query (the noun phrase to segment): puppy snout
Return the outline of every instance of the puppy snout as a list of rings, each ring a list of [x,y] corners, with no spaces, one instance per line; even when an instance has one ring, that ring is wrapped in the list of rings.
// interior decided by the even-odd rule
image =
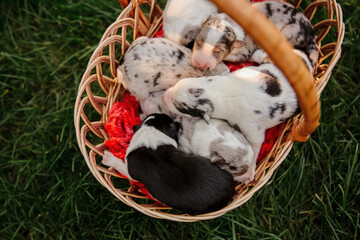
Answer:
[[[193,63],[195,67],[197,67],[203,70],[207,69],[208,67],[206,63],[201,61],[201,60],[194,59]]]

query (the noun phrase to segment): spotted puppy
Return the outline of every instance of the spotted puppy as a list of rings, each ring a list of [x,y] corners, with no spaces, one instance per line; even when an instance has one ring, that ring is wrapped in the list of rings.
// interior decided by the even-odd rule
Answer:
[[[109,152],[105,152],[102,163],[112,167],[126,176],[130,179],[142,182],[151,195],[158,200],[166,205],[190,214],[200,214],[218,210],[223,207],[232,199],[235,189],[235,185],[232,176],[227,172],[221,169],[215,164],[211,163],[208,158],[187,154],[177,148],[177,143],[178,125],[169,116],[162,114],[154,114],[147,117],[140,127],[135,128],[136,131],[127,150],[124,162],[114,156]]]
[[[195,66],[204,69],[208,68],[213,69],[223,60],[237,62],[249,60],[253,60],[252,56],[255,50],[260,48],[255,43],[234,20],[222,13],[214,16],[210,16],[202,23],[200,31],[195,41],[193,48],[192,61]],[[252,5],[268,17],[295,48],[305,51],[311,62],[313,67],[318,59],[318,52],[316,46],[316,38],[314,30],[309,20],[298,10],[290,4],[277,1],[263,1]]]
[[[208,0],[168,0],[163,14],[163,25],[164,37],[170,39],[178,44],[186,46],[194,40],[199,31],[200,26],[204,18],[210,15],[213,15],[218,13],[216,6]]]
[[[173,87],[169,89],[164,93],[163,98],[164,106],[170,111],[181,115],[198,117],[203,118],[208,121],[212,118],[222,119],[228,121],[230,125],[241,131],[252,147],[254,154],[251,167],[249,170],[250,180],[253,180],[256,164],[256,160],[262,143],[264,139],[265,130],[276,125],[290,117],[298,110],[298,105],[295,93],[285,77],[279,69],[271,63],[267,63],[256,67],[246,67],[236,71],[226,76],[204,77],[193,79],[190,78],[181,80]],[[311,65],[306,55],[300,51],[294,50],[307,64],[307,67],[311,70]]]
[[[225,170],[231,174],[235,181],[247,184],[249,181],[249,177],[245,174],[250,166],[253,156],[253,152],[251,146],[242,134],[230,126],[227,122],[222,120],[212,119],[207,123],[202,119],[184,117],[180,117],[179,120],[181,127],[179,133],[179,148],[188,153],[192,153],[198,155],[209,158],[212,163],[216,163],[221,169]]]
[[[143,111],[142,118],[152,113],[163,113],[162,108],[161,96],[164,91],[175,84],[178,81],[183,78],[203,76],[205,72],[191,64],[191,50],[183,46],[181,46],[167,39],[159,38],[154,38],[140,37],[130,47],[120,61],[120,65],[117,69],[117,78],[122,81],[126,89],[137,98]],[[207,75],[219,75],[230,71],[223,63],[211,72],[206,71]]]

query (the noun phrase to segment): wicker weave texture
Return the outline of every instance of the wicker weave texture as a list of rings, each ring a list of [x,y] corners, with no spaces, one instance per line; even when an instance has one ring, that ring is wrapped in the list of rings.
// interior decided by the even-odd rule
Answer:
[[[104,129],[104,125],[107,121],[112,104],[123,96],[125,90],[116,77],[116,69],[120,56],[125,53],[131,42],[139,36],[153,36],[159,29],[162,23],[162,11],[156,3],[156,0],[145,0],[143,1],[132,1],[122,12],[113,24],[107,28],[91,57],[79,85],[74,114],[74,120],[78,145],[90,170],[97,180],[115,196],[126,204],[149,216],[176,221],[189,222],[212,219],[240,206],[247,201],[268,182],[274,172],[283,161],[291,149],[293,142],[288,137],[291,131],[303,117],[302,115],[297,116],[287,122],[273,148],[266,158],[259,163],[256,170],[255,181],[247,185],[239,184],[236,188],[236,194],[232,202],[224,208],[212,213],[194,216],[190,216],[186,214],[178,214],[169,208],[156,206],[151,200],[142,200],[146,197],[134,187],[130,186],[126,191],[116,187],[113,182],[114,178],[120,178],[116,171],[104,167],[101,163],[101,158],[106,147],[104,142],[109,139]],[[334,0],[315,0],[307,5],[300,0],[292,1],[294,7],[302,7],[304,13],[312,22],[317,35],[317,44],[320,52],[313,76],[317,97],[319,97],[330,77],[331,72],[341,55],[341,45],[344,35],[344,26],[341,8]],[[149,5],[151,14],[146,15],[141,11],[142,5]],[[128,1],[123,0],[123,5]],[[238,3],[241,1],[231,0]],[[272,58],[277,58],[270,54]]]

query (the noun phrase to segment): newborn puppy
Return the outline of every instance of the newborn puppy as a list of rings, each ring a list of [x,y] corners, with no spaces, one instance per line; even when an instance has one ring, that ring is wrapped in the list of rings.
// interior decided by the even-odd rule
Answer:
[[[162,97],[165,107],[170,111],[176,114],[203,118],[208,121],[212,118],[222,119],[228,121],[234,128],[239,129],[249,142],[253,150],[254,154],[249,174],[253,180],[256,164],[256,160],[262,143],[264,139],[265,130],[276,125],[290,117],[295,113],[298,108],[297,99],[295,93],[285,77],[279,69],[274,65],[270,63],[266,63],[256,67],[246,67],[236,71],[226,76],[204,77],[194,79],[190,78],[181,80],[173,87],[167,90]],[[312,71],[310,62],[305,54],[297,50],[294,50],[296,54],[302,57],[303,61],[307,63],[307,67]]]
[[[183,78],[203,76],[205,71],[191,65],[191,50],[183,46],[180,46],[170,40],[161,38],[154,38],[140,37],[130,47],[120,61],[120,65],[117,69],[117,78],[122,81],[125,87],[130,93],[136,97],[140,104],[143,113],[143,117],[149,114],[154,113],[154,109],[162,108],[158,104],[161,100],[157,101],[163,92],[170,87],[176,84],[176,82]],[[222,62],[213,72],[206,71],[207,75],[221,75],[230,71]],[[156,113],[163,111],[156,111]],[[155,101],[153,103],[151,99]]]
[[[134,129],[136,131],[131,141],[126,153],[125,162],[115,157],[110,152],[105,152],[103,159],[103,164],[112,167],[126,176],[130,179],[138,181],[144,184],[146,188],[153,197],[166,205],[190,214],[200,214],[218,210],[226,205],[232,198],[235,192],[235,185],[232,176],[227,172],[221,169],[206,158],[194,155],[189,155],[177,148],[177,137],[179,124],[174,122],[169,116],[162,114],[152,114],[146,118],[142,124]]]
[[[168,0],[163,13],[163,25],[164,37],[169,39],[180,45],[187,45],[194,40],[199,31],[200,26],[204,18],[205,18],[209,15],[217,14],[218,12],[217,8],[214,4],[207,0]]]
[[[203,69],[209,68],[213,69],[223,60],[237,62],[249,60],[253,60],[252,56],[255,50],[259,48],[251,38],[238,24],[224,13],[206,18],[202,24],[198,35],[195,40],[192,56],[192,63],[196,66]],[[284,2],[274,1],[263,1],[252,5],[262,12],[273,23],[295,48],[305,51],[311,62],[313,67],[318,59],[318,52],[316,46],[316,36],[312,25],[305,15],[290,4]]]
[[[229,172],[233,176],[235,181],[247,184],[250,180],[251,176],[245,175],[251,164],[253,156],[253,152],[251,146],[242,134],[234,129],[226,122],[222,120],[212,119],[207,123],[202,119],[200,119],[185,117],[179,117],[179,122],[182,124],[179,132],[179,149],[189,153],[202,156],[210,159],[210,161],[217,164],[220,168]]]

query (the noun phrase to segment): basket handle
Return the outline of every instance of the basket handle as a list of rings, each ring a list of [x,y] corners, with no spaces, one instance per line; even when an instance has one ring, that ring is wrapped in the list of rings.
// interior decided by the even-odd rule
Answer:
[[[260,12],[255,8],[251,4],[248,0],[210,0],[223,12],[227,14],[233,19],[255,40],[257,44],[265,50],[271,58],[276,66],[281,70],[286,77],[296,93],[300,107],[305,118],[295,122],[287,139],[288,140],[305,142],[311,133],[319,126],[320,112],[320,102],[318,98],[312,76],[300,58],[292,51],[293,47],[272,23]]]

